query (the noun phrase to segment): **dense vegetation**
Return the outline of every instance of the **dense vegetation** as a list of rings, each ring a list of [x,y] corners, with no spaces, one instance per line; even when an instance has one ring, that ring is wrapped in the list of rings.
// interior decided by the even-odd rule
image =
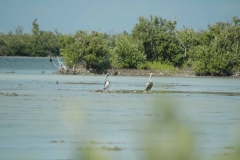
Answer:
[[[213,25],[209,25],[207,30],[196,31],[191,28],[184,27],[182,30],[176,30],[177,21],[172,21],[156,16],[150,16],[149,18],[139,17],[138,22],[134,27],[131,33],[124,32],[120,34],[109,34],[93,31],[90,33],[81,30],[72,35],[61,34],[56,30],[53,32],[40,30],[36,18],[32,24],[32,34],[23,33],[23,27],[17,27],[14,34],[12,31],[7,34],[0,33],[0,55],[13,56],[46,56],[50,54],[62,56],[67,66],[72,67],[79,64],[84,65],[87,69],[91,69],[95,72],[100,73],[109,68],[125,68],[148,69],[154,69],[154,66],[163,65],[173,67],[189,67],[193,69],[197,75],[229,76],[239,69],[240,55],[239,51],[240,31],[240,20],[237,16],[233,17],[232,22],[219,22]]]
[[[61,35],[57,30],[54,33],[49,31],[42,31],[39,29],[39,25],[37,23],[37,19],[35,19],[32,24],[32,34],[29,34],[23,33],[23,27],[20,26],[15,29],[15,34],[12,30],[7,34],[0,33],[0,55],[13,56],[41,56],[41,57],[49,55],[49,51],[50,52],[54,54],[59,55],[59,39]]]

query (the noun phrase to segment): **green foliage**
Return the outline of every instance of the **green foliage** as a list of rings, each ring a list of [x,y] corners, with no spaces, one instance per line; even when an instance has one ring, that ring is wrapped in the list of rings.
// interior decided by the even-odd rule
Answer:
[[[1,35],[0,38],[0,45],[1,49],[0,51],[1,55],[14,56],[14,55],[23,56],[29,56],[32,50],[31,49],[31,36],[30,36],[26,34],[16,35],[18,34],[11,34],[7,35]]]
[[[35,19],[32,24],[33,28],[32,29],[32,34],[35,35],[33,36],[38,35],[39,31],[39,25],[37,23],[37,19]]]
[[[60,55],[62,56],[64,60],[66,65],[68,66],[72,66],[78,63],[78,54],[75,50],[74,43],[74,38],[72,36],[66,35],[64,36],[62,36],[59,41],[60,47]]]
[[[192,52],[192,58],[194,62],[194,66],[193,68],[197,76],[198,75],[204,75],[223,76],[227,76],[232,75],[235,71],[235,69],[239,66],[240,58],[239,50],[240,32],[240,26],[234,25],[227,23],[217,23],[217,24],[213,26],[209,26],[209,31],[203,33],[202,37],[207,37],[204,35],[207,35],[209,43],[202,43],[202,45],[197,46],[189,52]]]
[[[227,22],[218,22],[214,25],[209,25],[207,30],[196,31],[185,27],[181,30],[176,30],[177,21],[170,21],[160,17],[150,15],[149,19],[140,16],[131,33],[124,32],[120,34],[111,34],[101,33],[94,31],[90,34],[85,31],[79,31],[72,35],[62,35],[56,29],[55,32],[48,31],[41,31],[36,18],[32,24],[32,35],[23,33],[23,27],[19,26],[15,29],[15,32],[11,31],[7,34],[0,33],[0,55],[13,56],[47,56],[50,52],[54,55],[62,55],[67,66],[73,66],[79,63],[86,66],[87,69],[91,69],[95,72],[101,73],[108,68],[112,67],[117,68],[134,68],[143,69],[141,68],[152,69],[159,68],[159,64],[166,64],[172,67],[181,67],[185,66],[193,68],[197,76],[198,75],[231,76],[235,71],[240,68],[240,57],[239,48],[240,38],[240,19],[236,16],[234,16],[231,23]]]
[[[239,61],[239,57],[236,59],[235,55],[232,53],[227,51],[227,52],[221,49],[217,49],[212,47],[213,46],[198,46],[196,50],[196,59],[193,68],[196,74],[196,75],[207,76],[205,75],[218,76],[228,76],[233,74],[235,70],[235,66]]]
[[[11,31],[7,34],[0,34],[0,55],[13,56],[47,56],[50,52],[55,55],[59,55],[59,45],[58,43],[60,35],[59,34],[55,34],[52,32],[48,32],[39,30],[39,26],[37,23],[37,19],[35,19],[33,23],[32,34],[32,35],[24,33],[23,32],[23,27],[20,26],[16,28],[15,33],[15,34]]]
[[[150,61],[146,62],[145,67],[147,69],[154,70],[167,71],[171,73],[175,72],[176,70],[176,68],[175,67],[171,65],[166,63],[157,62],[153,61],[155,62],[148,62]]]
[[[195,46],[199,45],[199,40],[197,39],[198,35],[197,34],[193,29],[189,29],[185,27],[182,30],[176,31],[176,35],[178,40],[184,49],[186,48],[186,52],[190,49],[194,47]],[[186,54],[185,56],[187,57],[188,55]]]
[[[37,23],[37,19],[35,19],[33,23],[32,34],[33,34],[31,44],[32,42],[33,47],[33,51],[31,53],[32,55],[30,56],[46,56],[50,53],[54,54],[55,55],[59,55],[59,39],[61,35],[57,35],[52,32],[49,31],[49,32],[39,30],[39,26]]]
[[[169,21],[160,17],[155,16],[154,18],[151,14],[150,19],[149,19],[142,17],[139,18],[139,23],[135,25],[135,26],[132,33],[134,38],[141,40],[144,48],[144,53],[146,54],[148,62],[149,61],[158,61],[171,63],[175,66],[180,66],[183,64],[184,56],[183,55],[184,51],[177,38],[175,34],[175,31],[176,21]]]
[[[87,69],[93,69],[94,72],[100,73],[102,72],[109,67],[110,67],[110,60],[109,62],[110,55],[110,51],[108,47],[108,43],[106,39],[104,38],[104,34],[97,32],[93,32],[89,34],[85,31],[78,31],[74,36],[74,37],[69,36],[65,36],[60,40],[61,50],[60,48],[60,53],[63,57],[65,61],[68,66],[72,66],[77,64],[80,63],[84,63]]]
[[[119,35],[118,37],[117,35],[116,46],[113,50],[113,56],[112,60],[113,62],[113,66],[119,68],[137,68],[139,69],[144,67],[144,64],[146,60],[146,57],[143,52],[143,48],[141,44],[130,36],[126,35]]]

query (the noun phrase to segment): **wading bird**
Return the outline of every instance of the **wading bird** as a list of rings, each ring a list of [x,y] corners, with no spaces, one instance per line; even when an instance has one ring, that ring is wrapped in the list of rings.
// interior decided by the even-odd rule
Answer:
[[[50,63],[52,63],[51,55],[49,56],[50,60]]]
[[[107,89],[109,90],[110,82],[108,79],[109,74],[108,72],[105,79],[104,88],[103,87],[104,90]]]
[[[153,74],[154,73],[150,73],[150,75],[148,83],[146,85],[146,91],[151,90],[151,89],[153,85],[153,83],[151,79]]]

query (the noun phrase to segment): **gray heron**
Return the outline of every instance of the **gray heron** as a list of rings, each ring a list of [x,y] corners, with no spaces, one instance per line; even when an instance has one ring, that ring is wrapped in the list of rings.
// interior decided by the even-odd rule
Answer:
[[[107,89],[109,90],[110,82],[108,79],[109,73],[107,73],[106,76],[104,84],[104,89],[103,87],[104,90]]]
[[[153,74],[154,73],[150,73],[149,79],[146,85],[146,91],[151,90],[151,89],[153,85],[153,83],[151,79]]]

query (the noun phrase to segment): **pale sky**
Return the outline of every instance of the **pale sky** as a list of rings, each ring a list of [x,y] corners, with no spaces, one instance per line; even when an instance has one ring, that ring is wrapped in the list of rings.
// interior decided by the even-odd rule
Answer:
[[[54,31],[56,28],[60,33],[73,34],[79,30],[97,31],[109,33],[113,31],[116,33],[121,33],[125,30],[130,33],[138,21],[139,16],[143,16],[149,18],[150,15],[162,17],[168,20],[174,20],[176,17],[177,23],[177,29],[182,29],[183,25],[189,28],[192,28],[196,30],[207,29],[208,24],[214,24],[221,21],[226,22],[231,22],[233,16],[238,16],[240,19],[240,0],[0,0],[0,32],[7,33],[12,30],[14,31],[18,26],[22,26],[24,30],[24,33],[31,33],[32,23],[36,17],[40,30],[49,31]]]

